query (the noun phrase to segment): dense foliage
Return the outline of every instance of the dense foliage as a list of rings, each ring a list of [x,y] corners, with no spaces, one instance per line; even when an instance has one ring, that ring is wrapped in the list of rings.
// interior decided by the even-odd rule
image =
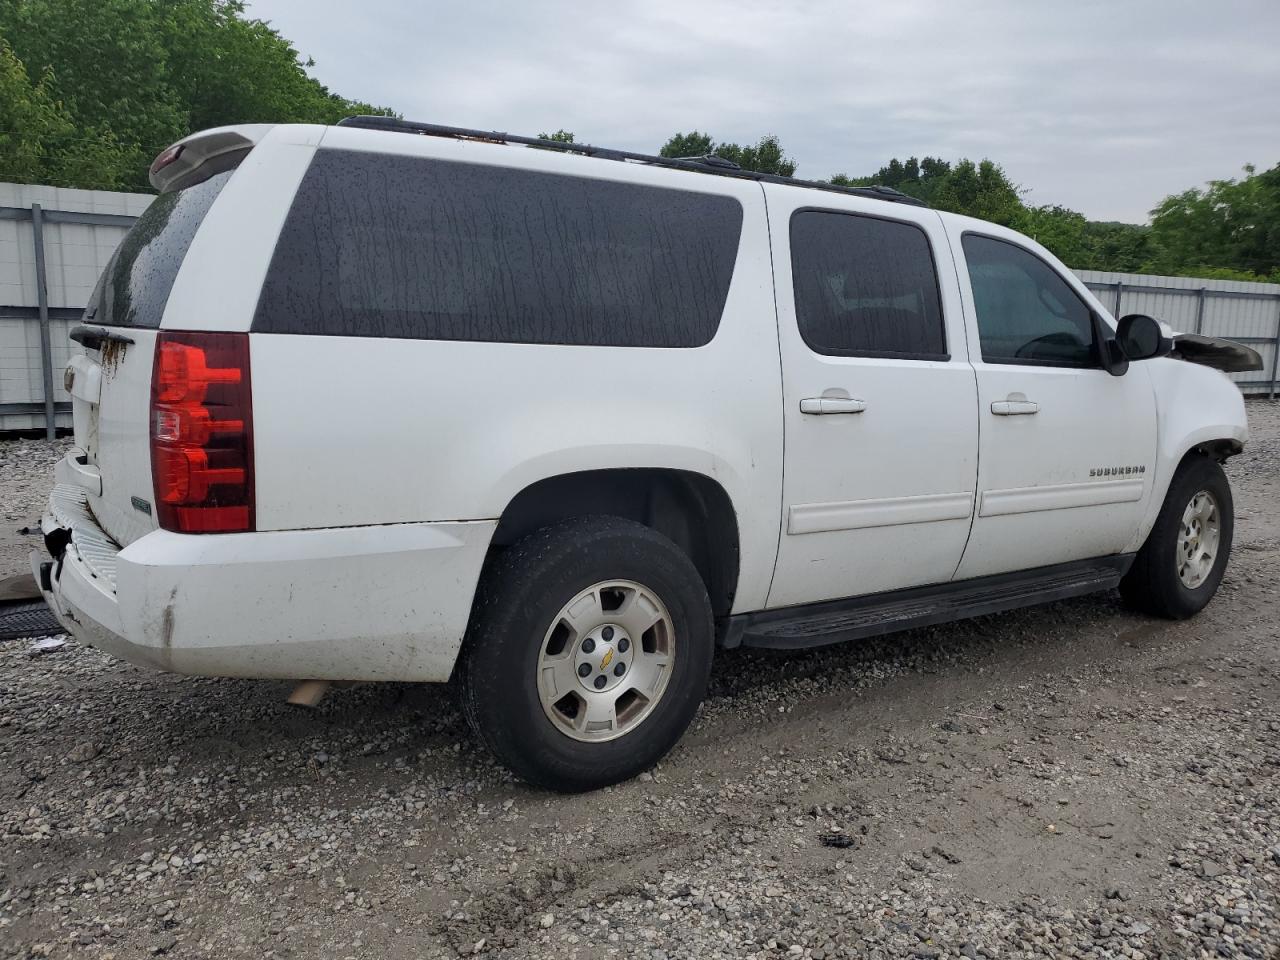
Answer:
[[[234,122],[333,122],[352,113],[392,113],[386,109],[342,98],[312,78],[294,46],[266,23],[246,16],[243,0],[0,0],[0,180],[110,189],[147,190],[146,168],[161,149],[192,131]],[[831,182],[849,185],[884,184],[918,197],[937,209],[960,212],[1012,227],[1035,237],[1071,267],[1280,281],[1280,163],[1263,173],[1247,166],[1241,179],[1220,181],[1164,199],[1152,212],[1151,226],[1089,221],[1082,214],[1056,205],[1028,206],[1023,192],[994,161],[895,158],[870,176],[832,176]],[[750,170],[792,177],[797,166],[773,135],[751,144],[722,143],[697,130],[672,136],[659,150],[666,158],[718,155]],[[572,144],[575,134],[562,128],[543,137]]]
[[[771,135],[762,137],[755,145],[741,146],[734,143],[715,143],[709,134],[694,131],[687,134],[677,133],[668,140],[659,151],[661,156],[671,158],[699,157],[713,155],[732,161],[742,169],[788,177],[793,176],[797,164],[785,155],[777,137]]]
[[[0,179],[38,181],[97,188],[148,189],[146,170],[158,151],[193,130],[237,122],[288,121],[330,123],[352,113],[390,112],[337,96],[307,74],[308,66],[289,42],[263,21],[247,18],[239,0],[0,0]]]

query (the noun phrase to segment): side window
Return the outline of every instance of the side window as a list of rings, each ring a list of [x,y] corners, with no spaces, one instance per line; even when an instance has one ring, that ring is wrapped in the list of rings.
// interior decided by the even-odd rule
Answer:
[[[790,226],[793,284],[798,327],[804,341],[817,353],[839,356],[899,356],[920,359],[947,359],[938,281],[929,241],[923,230],[912,224],[841,212],[802,210],[793,215]]]
[[[983,359],[987,362],[1087,367],[1098,365],[1094,339],[1092,311],[1057,272],[1034,254],[1006,241],[968,233],[962,239],[972,287]]]
[[[252,324],[254,332],[522,343],[655,347],[696,347],[709,343],[718,329],[734,270],[743,220],[742,204],[727,196],[436,159],[321,149],[305,175],[279,239]]]

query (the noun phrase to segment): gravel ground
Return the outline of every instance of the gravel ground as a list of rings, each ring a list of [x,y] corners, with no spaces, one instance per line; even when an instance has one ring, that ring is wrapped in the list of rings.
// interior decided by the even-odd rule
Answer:
[[[36,658],[22,640],[0,646],[0,956],[429,958],[461,955],[587,957],[1280,957],[1280,590],[1280,404],[1250,403],[1254,442],[1228,468],[1237,492],[1237,549],[1218,598],[1198,619],[1176,624],[1140,618],[1107,594],[794,657],[734,651],[719,656],[710,697],[683,743],[650,775],[594,794],[559,798],[514,783],[470,737],[445,688],[369,685],[332,696],[312,713],[284,706],[287,684],[183,678],[143,671],[74,644]],[[7,523],[34,521],[53,454],[36,441],[0,444],[0,489]]]

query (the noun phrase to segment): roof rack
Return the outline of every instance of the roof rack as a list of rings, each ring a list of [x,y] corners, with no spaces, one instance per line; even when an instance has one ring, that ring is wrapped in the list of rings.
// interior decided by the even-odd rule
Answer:
[[[515,144],[618,161],[630,161],[695,172],[806,188],[918,206],[926,206],[923,201],[892,188],[883,186],[845,187],[823,182],[798,179],[742,169],[727,159],[711,155],[687,158],[669,158],[607,148],[509,134],[504,132],[484,131],[404,120],[383,116],[361,115],[347,117],[338,122],[337,126],[463,139],[505,144]]]

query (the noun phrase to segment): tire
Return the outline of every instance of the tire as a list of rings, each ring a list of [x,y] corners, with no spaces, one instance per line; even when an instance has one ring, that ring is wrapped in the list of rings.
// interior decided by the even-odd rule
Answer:
[[[1233,538],[1234,514],[1232,494],[1225,473],[1217,462],[1201,456],[1185,459],[1176,471],[1157,519],[1146,541],[1120,585],[1121,596],[1133,607],[1147,613],[1171,619],[1185,619],[1201,611],[1214,596],[1221,582],[1228,561]],[[1188,578],[1184,579],[1182,554],[1189,550],[1194,557],[1214,524],[1200,516],[1191,517],[1200,523],[1192,528],[1192,536],[1184,538],[1184,519],[1200,497],[1209,497],[1217,519],[1217,538],[1212,553],[1212,562],[1187,565]]]
[[[464,647],[460,684],[463,709],[472,727],[503,764],[529,783],[563,793],[591,790],[629,779],[659,761],[687,730],[705,693],[714,647],[712,612],[704,584],[688,556],[668,538],[636,522],[604,516],[575,519],[536,531],[491,560],[481,580]]]

